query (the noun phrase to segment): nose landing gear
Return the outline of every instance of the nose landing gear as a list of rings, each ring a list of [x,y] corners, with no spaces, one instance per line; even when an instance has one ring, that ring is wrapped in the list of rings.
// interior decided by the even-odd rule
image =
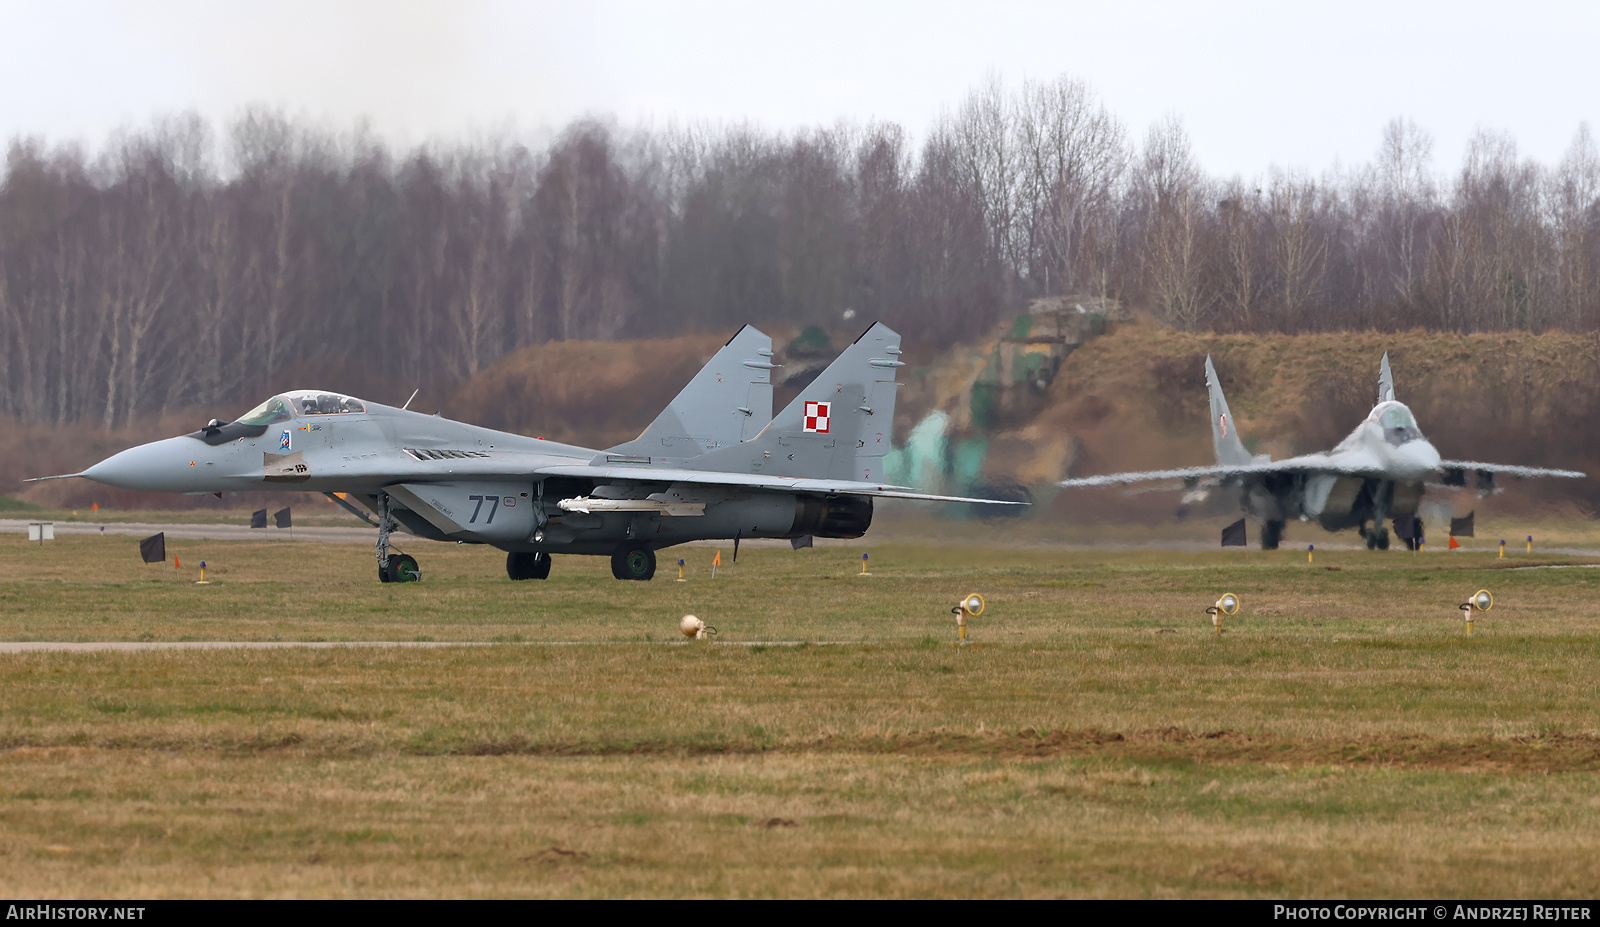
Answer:
[[[421,573],[415,558],[406,554],[391,554],[389,540],[395,524],[390,508],[389,494],[380,491],[379,496],[380,509],[378,525],[378,538],[376,543],[378,566],[378,576],[381,583],[400,582],[415,582],[421,580]]]
[[[389,564],[387,570],[388,578],[382,581],[391,582],[415,582],[421,580],[421,573],[415,558],[405,554],[394,554],[389,557]]]

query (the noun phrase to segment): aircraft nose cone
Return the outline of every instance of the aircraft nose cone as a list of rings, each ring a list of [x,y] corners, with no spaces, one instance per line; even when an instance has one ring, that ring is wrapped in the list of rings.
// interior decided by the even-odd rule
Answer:
[[[178,437],[149,443],[125,450],[90,467],[82,474],[87,478],[119,488],[143,491],[187,491],[197,480],[196,468],[189,465],[202,445],[190,438]]]

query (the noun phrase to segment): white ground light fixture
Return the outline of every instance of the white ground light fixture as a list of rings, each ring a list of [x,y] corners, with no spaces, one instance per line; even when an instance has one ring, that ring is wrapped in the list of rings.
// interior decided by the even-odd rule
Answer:
[[[1493,596],[1488,590],[1480,589],[1473,595],[1469,601],[1459,606],[1463,613],[1466,624],[1468,636],[1472,636],[1474,631],[1475,612],[1488,612],[1493,606]]]
[[[680,629],[685,636],[696,640],[717,634],[716,628],[708,626],[694,615],[685,615],[680,621]]]
[[[964,597],[951,611],[956,617],[956,622],[958,630],[958,645],[965,645],[967,619],[983,614],[985,602],[981,594],[973,593]]]
[[[1237,614],[1241,603],[1239,597],[1232,593],[1224,593],[1213,606],[1207,608],[1206,613],[1211,616],[1212,622],[1218,634],[1222,633],[1224,617]]]

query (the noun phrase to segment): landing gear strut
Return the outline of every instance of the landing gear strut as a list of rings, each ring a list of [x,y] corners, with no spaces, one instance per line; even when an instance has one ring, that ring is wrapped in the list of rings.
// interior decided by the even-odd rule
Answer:
[[[654,552],[646,546],[625,544],[618,547],[611,557],[612,568],[614,577],[621,580],[647,581],[653,577],[656,566],[656,558]]]
[[[1384,523],[1388,515],[1394,492],[1394,485],[1391,480],[1380,483],[1374,493],[1373,527],[1366,535],[1367,549],[1388,550],[1390,543],[1389,531]]]
[[[380,508],[378,526],[378,538],[376,542],[379,580],[383,583],[398,582],[415,582],[422,578],[415,558],[405,554],[391,554],[389,540],[395,524],[390,505],[390,499],[387,493],[379,491]]]
[[[1261,549],[1266,550],[1275,550],[1279,548],[1282,539],[1285,522],[1278,520],[1268,520],[1263,523],[1261,535]]]
[[[506,568],[509,578],[515,581],[534,579],[541,580],[548,578],[551,567],[551,559],[548,554],[540,552],[511,552],[507,554]]]

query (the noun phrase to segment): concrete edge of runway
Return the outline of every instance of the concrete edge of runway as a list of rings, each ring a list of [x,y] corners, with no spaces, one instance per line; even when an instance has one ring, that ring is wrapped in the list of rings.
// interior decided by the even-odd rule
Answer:
[[[875,644],[884,642],[845,641],[694,641],[685,639],[673,641],[409,641],[372,641],[350,642],[310,641],[303,642],[281,641],[190,641],[172,642],[150,641],[72,642],[0,642],[0,654],[83,652],[133,652],[236,649],[247,650],[371,648],[416,648],[564,646],[685,646],[696,645],[758,647],[843,646]]]

